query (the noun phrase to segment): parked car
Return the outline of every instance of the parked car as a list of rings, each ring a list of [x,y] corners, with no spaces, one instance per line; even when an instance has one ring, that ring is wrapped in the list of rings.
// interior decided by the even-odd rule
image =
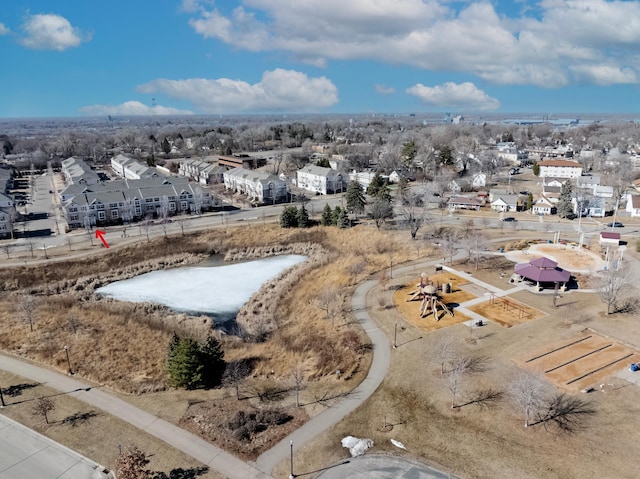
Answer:
[[[514,222],[518,220],[514,217],[506,217],[501,221],[508,222]]]
[[[612,228],[610,227],[619,228],[624,227],[624,225],[620,222],[611,222],[606,225],[606,226]]]

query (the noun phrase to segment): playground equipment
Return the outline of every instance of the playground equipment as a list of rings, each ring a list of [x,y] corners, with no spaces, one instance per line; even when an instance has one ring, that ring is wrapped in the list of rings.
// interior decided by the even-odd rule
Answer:
[[[435,320],[439,322],[438,307],[439,307],[451,316],[453,317],[454,315],[453,311],[444,304],[438,295],[438,290],[427,277],[425,273],[421,273],[420,282],[416,286],[416,290],[409,293],[410,295],[408,302],[417,299],[421,299],[420,316],[422,318],[432,312]],[[446,282],[447,286],[446,289],[443,283],[442,287],[443,291],[451,292],[451,285]]]

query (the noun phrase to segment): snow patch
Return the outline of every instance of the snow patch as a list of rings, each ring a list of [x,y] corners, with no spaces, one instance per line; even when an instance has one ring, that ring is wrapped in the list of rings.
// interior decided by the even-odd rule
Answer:
[[[373,446],[374,442],[370,439],[361,439],[351,436],[347,436],[341,440],[342,447],[348,448],[352,457],[356,457],[365,454],[366,450]]]

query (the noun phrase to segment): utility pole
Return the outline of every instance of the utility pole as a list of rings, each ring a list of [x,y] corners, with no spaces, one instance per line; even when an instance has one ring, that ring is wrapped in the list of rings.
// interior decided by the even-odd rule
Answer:
[[[4,398],[2,393],[2,389],[0,386],[0,408],[4,408],[6,405],[4,401]]]

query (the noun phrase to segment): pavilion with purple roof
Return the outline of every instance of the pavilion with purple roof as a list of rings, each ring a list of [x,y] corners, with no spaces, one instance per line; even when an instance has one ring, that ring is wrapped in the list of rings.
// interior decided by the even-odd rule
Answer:
[[[557,262],[545,257],[540,257],[532,260],[528,263],[520,263],[515,266],[514,271],[517,281],[528,280],[535,281],[538,289],[542,289],[546,285],[553,284],[555,289],[555,285],[560,284],[563,291],[566,287],[566,285],[570,278],[572,273],[557,266]]]

